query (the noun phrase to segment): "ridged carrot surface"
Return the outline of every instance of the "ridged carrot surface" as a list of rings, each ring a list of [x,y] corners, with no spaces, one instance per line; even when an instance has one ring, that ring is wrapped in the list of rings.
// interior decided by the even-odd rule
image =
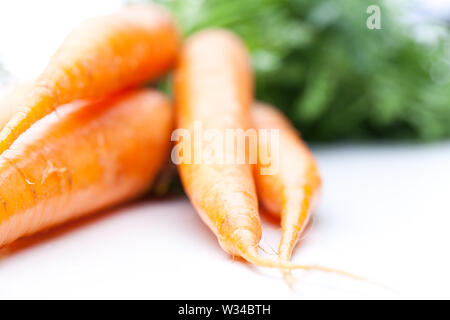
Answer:
[[[255,128],[268,130],[275,129],[279,131],[278,150],[278,169],[274,175],[260,175],[261,171],[267,164],[262,164],[259,160],[255,172],[255,179],[259,200],[266,210],[277,217],[281,217],[282,235],[279,247],[279,255],[282,260],[289,261],[297,239],[306,227],[319,196],[321,185],[321,180],[317,164],[311,152],[287,119],[275,108],[259,103],[253,110],[252,117]],[[270,144],[270,139],[265,142]]]
[[[13,117],[0,134],[0,154],[8,148],[15,139],[33,123],[54,110],[60,105],[79,99],[92,99],[104,96],[120,90],[134,86],[146,81],[155,79],[169,69],[175,60],[178,49],[178,37],[175,23],[167,11],[157,5],[141,5],[128,7],[115,14],[91,19],[87,21],[70,33],[60,48],[51,59],[44,71],[38,78],[33,87],[20,103],[26,108],[20,113]]]
[[[227,129],[246,129],[250,124],[250,109],[253,93],[252,74],[246,50],[240,40],[230,33],[220,30],[207,30],[199,33],[188,39],[182,51],[179,63],[176,70],[175,89],[177,114],[177,126],[188,130],[194,139],[193,125],[196,121],[202,125],[204,130],[215,129],[223,131]],[[190,164],[182,163],[178,168],[186,191],[195,207],[204,221],[216,235],[222,248],[232,255],[247,256],[246,245],[256,248],[261,236],[261,228],[258,213],[257,200],[251,168],[246,164]]]
[[[13,116],[14,115],[25,108],[22,104],[23,99],[28,93],[33,85],[33,81],[21,83],[11,83],[0,88],[0,130],[4,127]]]
[[[0,246],[7,244],[23,236],[29,235],[49,227],[132,198],[137,196],[146,190],[165,161],[170,145],[170,133],[172,129],[172,111],[169,101],[161,94],[152,90],[140,90],[129,92],[94,103],[79,101],[59,107],[58,112],[54,112],[40,120],[18,137],[7,151],[0,155]]]

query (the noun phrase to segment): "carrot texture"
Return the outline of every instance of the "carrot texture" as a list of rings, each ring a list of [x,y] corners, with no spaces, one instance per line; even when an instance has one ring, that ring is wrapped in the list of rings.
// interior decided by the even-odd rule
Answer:
[[[36,121],[53,111],[59,106],[78,99],[93,99],[105,96],[117,91],[134,86],[146,81],[153,80],[160,76],[172,66],[178,50],[178,37],[175,24],[168,12],[156,5],[140,5],[127,7],[118,13],[90,19],[70,33],[62,45],[52,58],[43,72],[37,79],[34,85],[20,103],[24,105],[24,110],[13,117],[0,134],[0,154],[6,150],[16,138]]]
[[[0,89],[0,130],[5,126],[12,117],[20,111],[25,109],[21,102],[23,101],[23,97],[29,92],[33,85],[32,81],[21,83],[11,83],[4,86]]]
[[[239,39],[230,33],[220,30],[205,30],[188,39],[182,51],[175,78],[175,89],[178,127],[188,130],[191,136],[194,137],[194,122],[200,123],[205,130],[214,129],[223,132],[227,129],[247,129],[250,124],[250,109],[253,95],[252,74],[246,49]],[[258,213],[257,198],[251,168],[248,164],[222,164],[188,163],[182,162],[178,167],[184,187],[194,206],[204,221],[216,235],[222,248],[230,254],[245,257],[249,255],[248,249],[255,250],[261,237],[261,227]],[[203,140],[201,148],[207,148],[207,143]]]
[[[170,147],[170,133],[172,129],[172,112],[169,101],[161,94],[152,90],[138,90],[129,92],[93,103],[84,101],[78,101],[59,107],[58,112],[54,112],[38,121],[15,140],[9,149],[0,155],[0,246],[60,223],[135,197],[147,190],[158,171],[164,163]]]

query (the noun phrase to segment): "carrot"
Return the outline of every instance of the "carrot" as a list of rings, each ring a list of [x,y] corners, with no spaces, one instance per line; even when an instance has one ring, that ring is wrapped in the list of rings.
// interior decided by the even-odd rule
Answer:
[[[279,257],[284,260],[289,260],[299,235],[303,232],[310,218],[318,199],[321,187],[321,180],[318,168],[313,155],[286,118],[275,108],[259,103],[253,110],[252,117],[255,128],[259,130],[264,129],[277,129],[279,133],[279,160],[278,169],[275,174],[265,175],[259,173],[267,165],[258,160],[255,177],[256,186],[259,199],[266,211],[281,219],[282,236],[279,248]],[[268,139],[265,143],[271,143]]]
[[[163,9],[155,5],[141,5],[128,7],[117,13],[92,19],[87,21],[71,33],[53,57],[28,94],[21,102],[25,107],[24,111],[14,116],[0,134],[0,154],[6,150],[16,138],[36,121],[54,110],[57,106],[68,103],[77,99],[92,99],[102,97],[117,91],[137,85],[145,81],[154,80],[170,68],[174,61],[178,48],[178,37],[176,28],[170,15]]]
[[[30,82],[18,83],[11,83],[1,88],[0,97],[0,129],[2,129],[12,117],[14,115],[20,111],[24,109],[24,107],[21,103],[23,98],[29,91],[32,88],[33,82],[29,81]]]
[[[316,162],[311,152],[285,117],[273,107],[259,103],[253,108],[252,118],[255,129],[260,130],[278,130],[279,135],[277,152],[279,153],[276,173],[270,174],[260,174],[265,167],[272,164],[264,163],[259,159],[255,172],[255,180],[259,201],[268,213],[281,218],[282,234],[279,249],[279,258],[284,261],[289,261],[298,238],[307,225],[319,196],[321,185],[321,180]],[[264,143],[266,148],[274,150],[270,140],[262,141],[258,143]]]
[[[170,133],[172,129],[172,113],[169,101],[161,94],[152,90],[130,91],[95,103],[78,101],[59,107],[58,113],[52,113],[38,121],[15,140],[9,149],[0,155],[0,246],[7,244],[21,237],[32,234],[47,228],[135,197],[147,190],[157,172],[165,162],[170,145]]]
[[[193,126],[195,121],[201,122],[204,128],[223,130],[237,128],[245,128],[249,126],[249,110],[252,100],[252,75],[246,51],[241,41],[229,32],[218,30],[207,30],[199,33],[188,39],[182,52],[175,76],[175,86],[177,126],[189,131],[190,135],[194,136]],[[201,217],[217,236],[220,244],[224,250],[233,255],[244,256],[250,261],[255,254],[252,250],[258,244],[261,234],[261,230],[257,207],[257,199],[250,166],[246,164],[238,165],[199,164],[182,162],[179,166],[179,172],[186,191]]]

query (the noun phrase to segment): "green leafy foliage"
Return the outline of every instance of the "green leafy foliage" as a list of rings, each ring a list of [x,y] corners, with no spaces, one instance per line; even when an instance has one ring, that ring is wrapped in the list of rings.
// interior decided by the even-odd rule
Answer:
[[[256,75],[256,94],[258,99],[271,103],[283,110],[307,139],[330,140],[349,138],[414,138],[424,140],[431,140],[450,136],[450,77],[447,44],[447,39],[442,39],[432,46],[420,43],[411,37],[407,28],[396,21],[395,16],[390,9],[380,4],[382,30],[370,30],[366,27],[367,7],[377,1],[356,0],[160,0],[158,2],[168,6],[178,19],[186,36],[206,27],[221,27],[229,29],[240,35],[250,50]]]

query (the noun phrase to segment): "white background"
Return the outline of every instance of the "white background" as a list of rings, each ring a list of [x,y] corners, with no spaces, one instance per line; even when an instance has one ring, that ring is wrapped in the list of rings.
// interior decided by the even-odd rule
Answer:
[[[186,199],[146,200],[103,213],[53,230],[0,251],[0,298],[176,298],[185,299],[208,298],[281,298],[403,298],[407,297],[448,298],[450,261],[448,250],[450,239],[450,143],[445,142],[429,145],[398,144],[382,145],[338,145],[313,147],[323,173],[324,192],[313,226],[295,252],[294,261],[338,268],[364,276],[389,286],[392,290],[330,274],[294,272],[299,280],[294,290],[289,289],[276,271],[259,269],[232,259],[222,252],[213,235],[202,223]],[[17,79],[27,79],[39,72],[68,31],[83,18],[114,10],[121,1],[42,1],[0,1],[0,58]],[[264,220],[263,248],[277,248],[279,236],[278,226],[272,221]]]

